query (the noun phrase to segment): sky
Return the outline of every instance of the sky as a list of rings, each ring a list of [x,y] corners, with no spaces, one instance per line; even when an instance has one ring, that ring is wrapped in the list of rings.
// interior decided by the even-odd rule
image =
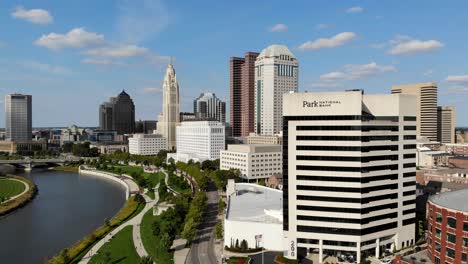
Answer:
[[[452,105],[456,107],[456,126],[468,126],[468,61],[467,0],[444,1],[432,0],[396,1],[392,0],[344,1],[335,0],[297,1],[219,1],[141,0],[19,1],[1,0],[0,8],[0,96],[15,92],[31,94],[33,98],[33,126],[98,126],[98,105],[124,89],[131,95],[136,106],[136,119],[155,119],[161,110],[161,89],[166,65],[172,60],[179,80],[181,111],[192,111],[192,102],[201,92],[214,92],[229,105],[229,57],[242,56],[248,51],[260,51],[273,43],[287,45],[299,60],[299,91],[338,91],[348,89],[364,89],[366,93],[390,93],[392,85],[419,82],[437,82],[439,86],[439,105]],[[4,115],[0,115],[0,126],[4,125]]]

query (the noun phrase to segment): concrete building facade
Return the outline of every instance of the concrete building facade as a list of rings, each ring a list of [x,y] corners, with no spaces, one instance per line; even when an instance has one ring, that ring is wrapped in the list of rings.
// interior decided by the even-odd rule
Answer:
[[[248,144],[267,144],[282,145],[282,133],[281,133],[277,135],[258,135],[254,133],[252,133],[247,137],[246,142]]]
[[[432,141],[437,141],[437,116],[438,88],[437,83],[430,82],[426,83],[420,83],[392,86],[392,94],[399,94],[397,93],[415,95],[416,97],[417,114],[416,118],[417,124],[417,133],[418,137],[424,137]]]
[[[236,57],[230,57],[230,122],[232,130],[232,137],[244,137],[249,135],[249,133],[254,132],[254,85],[255,61],[259,53],[255,52],[246,52],[244,58]]]
[[[255,133],[262,135],[274,135],[282,131],[282,117],[283,95],[291,91],[298,92],[298,62],[296,58],[285,45],[271,45],[263,50],[257,58],[255,64]]]
[[[15,141],[28,141],[32,139],[32,95],[16,94],[9,94],[5,96],[5,134],[6,140]]]
[[[313,93],[292,93],[284,96],[283,165],[283,224],[285,257],[295,259],[312,251],[318,252],[320,261],[325,255],[345,255],[359,263],[366,256],[373,255],[379,257],[383,250],[394,248],[398,249],[415,244],[415,237],[416,163],[416,116],[415,97],[410,95],[365,95],[360,91],[349,91],[345,92]]]
[[[280,145],[259,145],[238,144],[234,145],[228,145],[228,150],[222,150],[220,154],[220,169],[224,170],[237,169],[240,171],[242,178],[248,181],[257,181],[260,179],[266,179],[272,176],[280,176],[282,173],[282,154]]]
[[[456,140],[455,139],[455,107],[451,106],[439,106],[437,109],[437,115],[438,123],[437,130],[438,142],[446,144],[454,144]]]
[[[201,162],[205,160],[214,160],[220,158],[220,151],[225,149],[225,127],[223,123],[216,121],[199,121],[196,120],[192,121],[187,121],[183,122],[177,126],[177,152],[172,154],[168,154],[168,158],[172,157],[176,161],[180,161],[187,162],[191,159],[196,162]]]
[[[166,138],[159,134],[135,134],[128,139],[129,143],[129,153],[139,155],[156,155],[162,150],[167,150],[167,143]]]

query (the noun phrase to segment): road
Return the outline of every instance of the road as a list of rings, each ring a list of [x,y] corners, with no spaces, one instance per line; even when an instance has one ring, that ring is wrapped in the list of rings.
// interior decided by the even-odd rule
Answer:
[[[189,254],[186,261],[187,264],[211,264],[220,263],[220,259],[218,261],[214,252],[214,228],[217,222],[218,201],[219,199],[218,193],[216,187],[212,181],[210,181],[206,192],[208,200],[207,201],[207,208],[204,215],[204,221],[200,225],[198,229],[197,234],[195,238],[192,243]]]

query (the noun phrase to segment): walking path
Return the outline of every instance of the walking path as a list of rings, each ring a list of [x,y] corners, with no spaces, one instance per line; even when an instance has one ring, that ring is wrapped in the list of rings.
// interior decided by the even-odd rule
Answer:
[[[159,198],[154,200],[143,194],[146,204],[143,210],[137,215],[123,224],[119,226],[113,230],[91,248],[89,252],[80,260],[79,264],[86,264],[90,261],[93,256],[97,254],[99,249],[106,243],[110,241],[111,238],[125,227],[130,225],[133,226],[133,240],[135,248],[137,252],[140,257],[147,256],[148,254],[142,243],[141,239],[140,230],[140,224],[145,213],[149,210],[153,208],[154,204],[156,204]]]
[[[179,194],[180,193],[176,191],[169,186],[168,181],[168,177],[169,177],[167,172],[165,170],[161,170],[161,172],[165,174],[165,182],[166,186],[169,191],[170,192],[175,195]]]
[[[21,180],[13,178],[1,178],[3,179],[12,180],[20,182],[24,184],[25,188],[25,190],[19,194],[8,198],[8,199],[3,202],[4,203],[11,200],[15,199],[21,196],[27,192],[28,192],[30,188],[29,186],[30,185],[25,182]]]

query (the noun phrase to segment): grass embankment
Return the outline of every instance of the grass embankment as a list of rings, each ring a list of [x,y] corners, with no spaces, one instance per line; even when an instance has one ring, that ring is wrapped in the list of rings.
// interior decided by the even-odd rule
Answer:
[[[57,167],[53,167],[49,168],[52,170],[59,171],[61,171],[78,172],[79,168],[79,166],[55,166]]]
[[[16,195],[24,191],[25,187],[22,183],[16,181],[10,180],[7,178],[17,179],[22,181],[28,184],[29,190],[24,194],[14,199],[0,204],[0,216],[5,215],[9,213],[18,208],[22,207],[34,198],[37,192],[37,188],[35,184],[26,178],[12,175],[9,175],[1,178],[3,179],[0,182],[0,197],[6,197],[2,194],[15,194],[13,195],[5,195],[9,197]]]
[[[93,232],[70,247],[64,250],[58,255],[51,259],[48,263],[53,264],[77,263],[94,244],[101,239],[108,233],[116,227],[123,223],[137,214],[144,208],[145,204],[143,203],[139,203],[135,196],[131,196],[127,201],[121,210],[106,224],[100,227]]]
[[[23,192],[24,191],[26,187],[23,183],[16,180],[5,178],[0,177],[0,201],[2,201],[2,197],[6,199],[17,195]]]
[[[172,253],[167,251],[167,250],[161,242],[163,241],[157,236],[153,234],[153,230],[152,228],[153,222],[157,220],[158,216],[153,216],[152,210],[149,210],[144,216],[141,223],[140,227],[142,242],[149,255],[151,256],[156,263],[173,263],[173,258]]]
[[[89,263],[93,264],[106,263],[134,264],[139,262],[140,258],[137,253],[134,246],[132,234],[133,226],[127,226],[119,232],[108,242],[100,249],[96,255],[92,257]]]
[[[232,257],[227,260],[227,263],[230,264],[245,264],[249,263],[250,259],[249,257]]]

